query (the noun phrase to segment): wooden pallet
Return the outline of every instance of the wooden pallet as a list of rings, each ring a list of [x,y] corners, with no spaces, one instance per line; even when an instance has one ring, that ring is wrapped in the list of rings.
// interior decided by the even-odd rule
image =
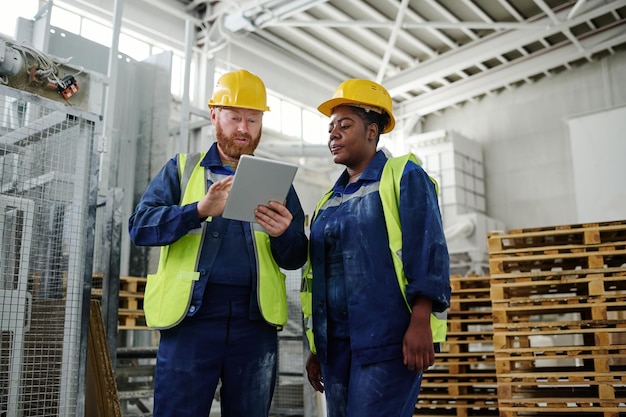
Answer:
[[[448,312],[448,328],[449,342],[456,341],[461,337],[466,337],[472,335],[472,329],[480,328],[482,339],[491,334],[492,316],[491,318],[490,279],[488,276],[477,276],[473,275],[468,277],[452,276],[450,281],[452,290],[452,294],[450,302],[450,308]]]
[[[453,295],[459,295],[467,291],[472,291],[483,292],[484,290],[488,290],[489,286],[490,276],[486,275],[472,275],[466,276],[452,275],[450,278],[450,285],[453,291]]]
[[[513,381],[498,381],[498,403],[501,416],[552,415],[571,415],[584,417],[599,416],[618,416],[620,411],[626,413],[626,390],[623,383],[615,380],[616,375],[603,377],[598,375],[592,376],[579,371],[564,372],[560,370],[555,373],[544,369],[542,378],[538,378],[532,373],[518,372]]]
[[[95,273],[93,274],[92,275],[92,284],[91,284],[93,289],[102,289],[102,286],[104,277],[102,273]]]
[[[430,368],[425,375],[429,378],[423,382],[422,386],[435,386],[439,384],[453,383],[461,385],[474,384],[478,384],[483,383],[487,386],[495,386],[496,382],[496,376],[493,369],[481,369],[460,373],[451,374],[444,369]]]
[[[616,267],[614,268],[605,268],[583,269],[557,272],[549,271],[542,271],[530,273],[500,274],[492,277],[491,290],[491,298],[494,303],[515,301],[548,296],[565,295],[596,296],[617,296],[626,293],[626,267]]]
[[[494,326],[494,345],[498,383],[498,392],[501,398],[517,398],[527,396],[527,390],[536,390],[544,387],[569,386],[582,383],[586,386],[597,390],[596,397],[603,400],[626,399],[615,397],[614,384],[625,385],[624,376],[626,372],[626,345],[613,343],[617,336],[626,335],[626,328],[615,327],[622,324],[622,320],[608,321],[603,325],[595,320],[568,322],[546,322],[529,326],[529,323],[518,323],[505,325],[501,328]],[[552,339],[568,335],[581,343],[564,346],[532,346],[531,339],[541,337]],[[548,368],[546,363],[553,367]]]
[[[469,370],[481,369],[486,368],[495,368],[495,357],[493,352],[461,352],[459,353],[440,353],[436,354],[436,361],[437,365],[441,365],[452,366],[452,365],[463,366]]]
[[[606,244],[616,242],[626,242],[626,221],[614,221],[610,222],[564,225],[547,227],[516,229],[511,230],[506,233],[494,232],[488,234],[488,249],[490,254],[505,251],[526,250],[530,248],[537,248],[557,246]]]
[[[566,225],[551,227],[512,230],[507,233],[493,232],[488,235],[489,260],[490,274],[495,279],[499,274],[513,273],[525,273],[539,271],[565,271],[579,269],[586,269],[612,267],[620,267],[626,264],[626,221],[573,225]]]
[[[526,273],[536,271],[557,271],[583,269],[621,267],[626,264],[626,242],[619,245],[599,246],[592,248],[585,248],[588,250],[563,249],[549,253],[543,250],[539,252],[519,252],[507,254],[494,254],[489,261],[491,276],[506,273]]]
[[[435,366],[428,370],[423,376],[422,387],[414,416],[453,416],[458,417],[481,416],[498,416],[497,403],[497,384],[492,339],[492,328],[491,303],[489,297],[489,276],[466,276],[452,275],[451,280],[452,293],[450,309],[448,313],[448,333],[446,342],[442,345],[442,352],[437,354]]]
[[[145,319],[145,314],[144,316],[143,310],[136,310],[118,309],[118,330],[143,330],[148,329]]]
[[[143,277],[124,276],[120,276],[119,288],[118,329],[123,330],[142,330],[148,328],[145,321],[145,315],[143,309],[143,300],[147,279]],[[102,287],[101,283],[102,277],[94,275],[94,279],[100,280],[100,286],[92,288],[92,297],[97,298],[102,298]]]
[[[592,297],[580,296],[558,297],[546,297],[496,303],[494,301],[493,310],[494,326],[516,323],[526,323],[535,320],[542,320],[542,316],[557,314],[561,315],[576,314],[582,320],[587,320],[587,326],[594,326],[612,324],[619,325],[620,323],[609,323],[605,322],[614,312],[626,310],[626,294],[618,297]],[[565,323],[564,326],[569,327],[577,323]],[[595,319],[598,323],[588,322]]]
[[[590,268],[586,269],[582,268],[578,268],[571,270],[537,271],[523,272],[510,272],[490,275],[491,280],[491,285],[503,282],[529,282],[537,280],[540,281],[563,281],[565,282],[574,281],[580,278],[607,275],[612,275],[617,277],[622,276],[626,276],[626,265],[616,267],[610,267]]]
[[[499,417],[527,417],[531,416],[552,417],[626,417],[625,407],[622,403],[618,405],[608,404],[598,401],[581,404],[575,403],[571,405],[566,403],[556,402],[551,398],[547,398],[537,403],[524,403],[518,406],[509,406],[499,401]]]
[[[423,381],[422,384],[429,382],[438,383],[436,382],[454,381],[459,384],[464,383],[474,383],[483,381],[489,384],[495,383],[496,379],[495,368],[479,367],[469,368],[463,372],[458,372],[450,373],[447,367],[434,364],[436,365],[430,368],[423,375],[428,378]]]
[[[604,346],[589,346],[585,345],[571,346],[536,346],[525,348],[500,348],[496,357],[496,361],[513,361],[519,364],[525,361],[550,360],[569,359],[574,358],[578,360],[606,358],[607,359],[616,359],[623,358],[626,353],[626,345],[622,344],[611,344]],[[620,367],[622,365],[621,361],[616,361]],[[499,334],[496,338],[497,343],[499,340]],[[520,366],[520,368],[526,368],[526,366]],[[506,379],[509,375],[503,375]]]
[[[145,315],[143,309],[143,300],[147,278],[142,277],[120,276],[120,283],[118,320],[119,321],[118,328],[123,330],[138,329],[146,329]]]
[[[500,417],[545,416],[558,416],[562,417],[566,416],[585,417],[622,417],[626,415],[625,409],[626,405],[622,402],[614,401],[607,401],[592,397],[581,398],[580,393],[572,390],[566,390],[559,395],[555,393],[546,393],[546,397],[538,397],[530,399],[526,398],[522,401],[518,400],[513,400],[499,399],[498,404]]]
[[[482,331],[468,331],[452,332],[448,332],[446,338],[446,344],[452,345],[453,344],[459,345],[462,344],[481,343],[485,343],[492,344],[493,338],[493,332],[487,332],[480,330]]]
[[[500,387],[508,386],[509,389],[513,388],[520,393],[528,392],[529,390],[554,389],[561,387],[566,387],[567,389],[582,388],[587,389],[596,386],[620,386],[624,387],[625,379],[624,381],[623,367],[616,372],[596,372],[589,368],[572,366],[567,368],[562,366],[554,366],[540,368],[507,370],[506,373],[502,373],[498,375],[498,381],[497,385]],[[599,395],[603,399],[615,399],[614,394],[607,395]]]
[[[479,394],[473,398],[461,398],[454,400],[440,397],[438,398],[430,398],[427,400],[418,400],[417,406],[413,415],[423,417],[441,417],[445,416],[462,417],[490,417],[499,415],[497,400],[494,400],[492,394],[487,394],[483,399]]]

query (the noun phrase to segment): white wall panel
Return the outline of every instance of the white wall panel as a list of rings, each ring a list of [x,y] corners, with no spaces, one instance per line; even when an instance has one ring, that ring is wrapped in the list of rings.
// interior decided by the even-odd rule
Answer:
[[[623,81],[626,67],[626,53],[618,52],[613,55],[561,74],[540,80],[534,84],[511,89],[477,102],[425,117],[422,126],[423,133],[442,129],[453,130],[482,144],[485,175],[486,215],[502,220],[510,228],[535,227],[578,223],[581,218],[577,207],[582,185],[575,180],[577,169],[588,170],[587,175],[596,175],[589,164],[580,165],[574,156],[570,134],[569,121],[580,115],[591,114],[608,109],[626,106],[626,85]],[[599,147],[595,160],[610,161],[624,155],[625,131],[623,122],[618,122],[618,116],[604,119],[604,129],[593,133],[594,137],[603,136],[602,142],[595,140]],[[598,192],[606,196],[615,194],[625,177],[621,160],[621,177],[614,172],[601,173],[604,177],[615,175],[612,181],[603,180],[595,184]],[[598,221],[617,216],[617,212],[598,212],[589,220]],[[612,206],[624,205],[621,199]],[[609,137],[608,132],[617,132]]]
[[[572,158],[578,220],[579,223],[626,219],[626,188],[623,183],[626,178],[626,107],[620,107],[609,110],[571,118],[568,123],[572,152]]]

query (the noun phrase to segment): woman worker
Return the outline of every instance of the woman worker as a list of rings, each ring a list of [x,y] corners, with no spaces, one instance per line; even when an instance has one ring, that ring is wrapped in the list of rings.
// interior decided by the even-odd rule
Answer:
[[[445,339],[445,320],[437,319],[433,313],[444,312],[449,306],[450,293],[448,253],[438,203],[436,185],[410,154],[399,158],[388,158],[382,150],[377,150],[380,134],[390,132],[395,125],[390,94],[382,86],[369,80],[350,79],[339,85],[332,98],[317,107],[321,113],[330,117],[328,145],[334,163],[346,167],[331,190],[319,202],[311,224],[309,264],[303,282],[303,309],[306,321],[313,328],[307,330],[311,351],[306,367],[309,381],[315,390],[325,393],[328,417],[412,417],[421,385],[422,373],[434,363],[436,342]]]

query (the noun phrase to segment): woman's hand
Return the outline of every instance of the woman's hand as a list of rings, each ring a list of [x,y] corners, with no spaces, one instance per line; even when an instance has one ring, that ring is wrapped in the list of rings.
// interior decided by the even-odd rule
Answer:
[[[435,355],[432,335],[432,331],[430,325],[430,315],[432,308],[432,302],[428,299],[424,297],[418,297],[413,307],[409,326],[406,331],[403,340],[403,353],[404,363],[410,371],[424,372],[434,364]]]
[[[317,357],[312,353],[310,353],[306,363],[306,368],[308,379],[312,387],[318,392],[323,393],[324,389],[323,379],[321,371],[321,366]]]

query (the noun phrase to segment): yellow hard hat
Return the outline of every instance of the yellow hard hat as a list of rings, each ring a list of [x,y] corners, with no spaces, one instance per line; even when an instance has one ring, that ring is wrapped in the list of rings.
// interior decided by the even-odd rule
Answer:
[[[318,106],[318,111],[327,116],[331,115],[334,108],[340,105],[348,105],[360,107],[380,113],[384,112],[389,116],[389,120],[384,128],[382,133],[387,133],[394,129],[395,123],[395,119],[392,113],[392,100],[388,91],[379,84],[373,81],[362,79],[348,79],[340,84],[335,91],[332,98],[324,102]]]
[[[267,96],[265,86],[262,80],[254,74],[244,69],[226,73],[220,77],[216,85],[212,96],[208,103],[208,107],[212,108],[216,106],[243,108],[264,111],[270,110],[267,104]]]

